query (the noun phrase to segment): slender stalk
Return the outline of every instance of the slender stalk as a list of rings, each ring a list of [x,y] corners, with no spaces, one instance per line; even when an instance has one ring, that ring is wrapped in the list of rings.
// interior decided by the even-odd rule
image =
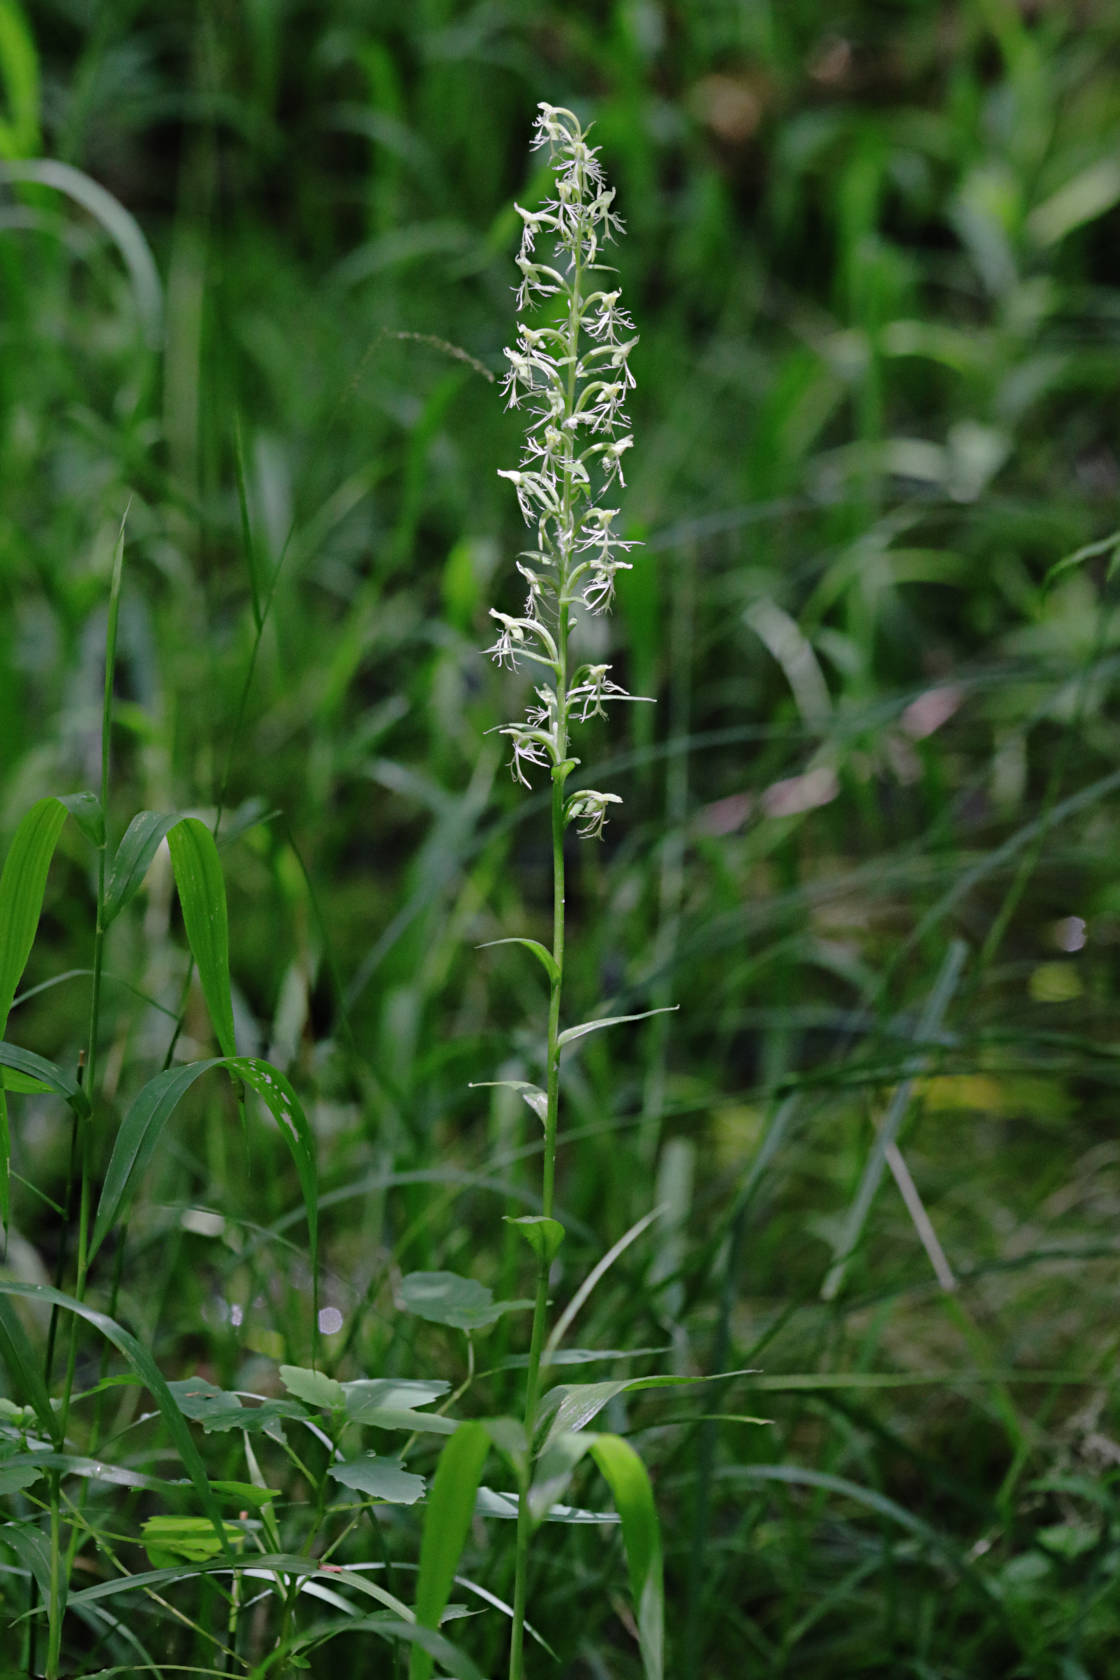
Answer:
[[[528,786],[527,765],[550,769],[553,882],[553,924],[547,1033],[541,1202],[544,1217],[552,1220],[555,1195],[565,937],[565,829],[575,819],[584,835],[599,835],[616,796],[587,788],[569,797],[565,784],[579,761],[569,755],[571,724],[604,714],[604,702],[631,697],[608,677],[609,666],[573,665],[568,654],[574,607],[605,611],[627,546],[611,530],[616,511],[594,501],[592,471],[601,491],[622,478],[621,461],[631,436],[614,437],[624,420],[621,403],[632,380],[625,360],[634,341],[620,338],[633,324],[617,306],[619,293],[586,289],[600,243],[621,228],[597,160],[573,114],[542,104],[535,145],[549,145],[557,193],[538,213],[518,209],[524,224],[518,306],[557,296],[566,306],[551,325],[521,325],[504,387],[511,407],[525,401],[532,415],[520,468],[503,474],[513,482],[526,523],[536,528],[537,545],[518,564],[530,590],[520,619],[493,612],[503,628],[491,654],[514,668],[522,657],[548,673],[524,719],[501,730],[513,741],[513,775]],[[523,1410],[525,1457],[520,1469],[509,1680],[524,1680],[524,1641],[532,1519],[529,1504],[536,1428],[546,1352],[550,1261],[546,1243],[539,1252]],[[536,237],[542,232],[556,244],[556,255],[546,264],[532,258]]]

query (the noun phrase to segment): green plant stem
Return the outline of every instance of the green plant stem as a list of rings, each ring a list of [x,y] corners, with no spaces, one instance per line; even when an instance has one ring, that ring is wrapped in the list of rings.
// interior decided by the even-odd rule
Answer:
[[[567,567],[561,558],[558,599],[556,682],[557,700],[557,761],[552,768],[551,822],[553,881],[553,973],[550,986],[546,1060],[546,1103],[542,1176],[542,1210],[545,1217],[553,1217],[559,1105],[560,1025],[564,972],[566,891],[564,848],[566,779],[569,774],[567,712],[569,614]],[[532,1474],[533,1446],[547,1318],[550,1261],[542,1256],[538,1265],[524,1404],[525,1457],[520,1476],[516,1542],[515,1579],[509,1674],[511,1680],[524,1680],[524,1629],[527,1601],[528,1561],[532,1530],[529,1497]],[[580,269],[576,267],[569,318],[570,343],[579,341]],[[563,528],[569,527],[571,493],[566,486],[563,513]],[[575,357],[569,375],[569,411],[574,404]]]
[[[548,1024],[545,1132],[542,1175],[542,1209],[545,1217],[553,1217],[559,1105],[560,1017],[563,983],[565,919],[565,871],[563,843],[565,822],[566,726],[563,709],[567,672],[567,602],[562,599],[558,647],[558,689],[561,699],[559,743],[563,753],[562,762],[553,769],[552,804],[553,888],[553,957],[556,968],[551,982]],[[529,1496],[532,1473],[532,1447],[540,1389],[541,1367],[547,1321],[549,1261],[542,1257],[538,1264],[524,1406],[526,1454],[520,1477],[516,1543],[515,1584],[509,1670],[510,1680],[524,1680],[524,1629],[527,1601],[528,1558],[532,1531]]]

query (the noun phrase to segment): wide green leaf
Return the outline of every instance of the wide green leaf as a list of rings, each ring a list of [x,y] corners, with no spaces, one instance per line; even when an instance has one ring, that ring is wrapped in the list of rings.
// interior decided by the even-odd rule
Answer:
[[[308,1405],[329,1411],[345,1409],[346,1399],[342,1385],[332,1378],[312,1369],[281,1364],[279,1368],[279,1376],[286,1390],[296,1398]]]
[[[218,1556],[222,1549],[220,1541],[207,1519],[188,1515],[170,1514],[155,1514],[145,1519],[141,1531],[142,1543],[154,1568],[164,1568],[179,1561],[202,1562]],[[237,1525],[226,1522],[224,1529],[227,1546],[243,1538],[243,1532]]]
[[[334,1463],[329,1468],[329,1475],[344,1486],[381,1501],[410,1506],[423,1497],[425,1485],[422,1477],[405,1471],[395,1460],[368,1453]]]
[[[440,1414],[401,1408],[380,1407],[364,1409],[361,1418],[363,1425],[390,1431],[405,1431],[409,1433],[427,1433],[451,1435],[460,1428],[460,1421]]]
[[[504,1222],[512,1225],[528,1244],[540,1262],[550,1264],[564,1239],[565,1229],[559,1221],[542,1215],[503,1216]]]
[[[531,1306],[529,1301],[494,1302],[492,1290],[478,1281],[445,1271],[409,1273],[402,1279],[398,1288],[398,1301],[402,1309],[428,1321],[469,1332],[493,1325],[506,1311]]]
[[[0,1496],[9,1496],[33,1485],[45,1475],[46,1467],[41,1461],[45,1454],[26,1452],[15,1454],[0,1461]]]
[[[205,1072],[221,1066],[258,1092],[278,1125],[293,1158],[302,1191],[309,1230],[310,1262],[314,1276],[317,1254],[318,1208],[318,1182],[312,1131],[300,1104],[286,1077],[268,1063],[253,1058],[221,1057],[166,1069],[144,1085],[122,1120],[105,1174],[90,1244],[91,1261],[119,1217],[123,1215],[141,1172],[150,1159],[166,1125],[185,1093]]]
[[[274,1438],[282,1438],[282,1423],[287,1420],[306,1422],[306,1411],[297,1402],[275,1398],[267,1399],[258,1404],[245,1405],[237,1392],[222,1390],[198,1375],[170,1382],[169,1387],[185,1416],[201,1423],[206,1432],[220,1432],[236,1429],[247,1432],[264,1432]]]
[[[342,1384],[347,1414],[352,1422],[360,1423],[386,1410],[407,1410],[432,1403],[449,1392],[451,1384],[445,1380],[384,1379],[353,1379]]]
[[[462,1425],[442,1450],[431,1488],[421,1542],[415,1620],[422,1626],[438,1631],[474,1512],[476,1494],[490,1443],[486,1427],[477,1421]],[[417,1645],[411,1653],[409,1680],[428,1680],[434,1671],[432,1653]]]
[[[166,834],[186,931],[215,1033],[224,1056],[236,1057],[229,963],[228,918],[224,877],[216,844],[210,830],[198,818],[187,817],[170,827]]]
[[[660,1528],[649,1477],[640,1457],[626,1441],[615,1435],[597,1435],[589,1450],[609,1485],[621,1522],[645,1680],[664,1680],[664,1592]]]

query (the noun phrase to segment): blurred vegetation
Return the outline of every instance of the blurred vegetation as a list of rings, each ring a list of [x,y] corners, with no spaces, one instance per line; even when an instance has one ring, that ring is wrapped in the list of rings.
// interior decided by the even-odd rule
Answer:
[[[610,1407],[652,1464],[666,1537],[673,1674],[1089,1677],[1105,1672],[1120,1635],[1116,1409],[1118,812],[1115,393],[1120,379],[1120,15],[1103,1],[783,0],[384,0],[4,2],[0,24],[0,837],[40,794],[96,786],[106,603],[115,532],[129,503],[111,824],[140,809],[222,811],[241,1045],[285,1068],[318,1128],[323,1180],[324,1295],[344,1324],[324,1345],[336,1375],[422,1374],[438,1339],[392,1311],[398,1269],[449,1266],[521,1295],[520,1261],[497,1216],[532,1191],[533,1116],[468,1082],[531,1076],[544,987],[517,950],[474,947],[548,923],[544,803],[513,788],[493,726],[510,714],[509,679],[484,660],[488,606],[515,602],[519,516],[497,468],[515,464],[519,430],[491,382],[511,333],[515,200],[540,187],[526,139],[540,98],[591,117],[629,231],[615,258],[641,336],[626,524],[645,543],[602,644],[638,694],[603,750],[626,802],[602,846],[573,849],[569,962],[578,1014],[680,1003],[680,1012],[591,1042],[569,1071],[559,1193],[569,1230],[556,1299],[655,1201],[669,1210],[598,1288],[581,1322],[584,1347],[660,1350],[683,1373],[762,1369],[679,1403],[649,1394]],[[306,1360],[310,1333],[297,1186],[281,1144],[211,1093],[153,1167],[127,1237],[120,1312],[169,1373],[266,1391],[275,1359]],[[139,907],[110,930],[102,1145],[132,1090],[166,1055],[188,961],[159,863]],[[636,1676],[638,1652],[617,1610],[618,1550],[575,1527],[543,1552],[532,1615],[573,1677]],[[13,1123],[16,1186],[9,1272],[49,1276],[66,1141],[51,1105],[24,1099]],[[77,835],[64,837],[26,987],[88,967],[90,872]],[[8,1036],[72,1066],[89,1012],[80,974],[18,1007]],[[206,1015],[192,1003],[183,1042],[208,1053]],[[482,1622],[477,1660],[496,1668],[501,1628]],[[517,1332],[496,1329],[482,1360],[514,1352]],[[501,1377],[479,1380],[480,1403],[502,1408]],[[869,1160],[883,1182],[858,1218]]]

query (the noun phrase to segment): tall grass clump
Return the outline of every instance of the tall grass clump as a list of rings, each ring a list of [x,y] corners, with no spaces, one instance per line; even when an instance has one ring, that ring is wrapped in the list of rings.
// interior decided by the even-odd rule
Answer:
[[[533,538],[517,565],[528,593],[518,616],[495,610],[497,663],[533,675],[534,696],[518,721],[496,726],[511,744],[513,777],[527,786],[535,769],[551,777],[552,946],[518,935],[549,977],[543,1084],[512,1082],[544,1129],[539,1211],[511,1218],[534,1267],[531,1299],[497,1302],[481,1282],[448,1270],[393,1271],[393,1317],[467,1336],[466,1380],[403,1376],[396,1367],[395,1334],[347,1343],[327,1374],[319,1309],[319,1177],[312,1123],[279,1063],[239,1052],[223,847],[224,784],[215,813],[140,810],[116,838],[112,765],[125,547],[123,522],[113,554],[104,653],[98,791],[40,798],[22,818],[0,877],[0,1226],[18,1238],[11,1200],[30,1185],[12,1164],[8,1095],[69,1104],[74,1119],[62,1200],[46,1204],[56,1217],[54,1283],[0,1277],[0,1352],[19,1399],[0,1398],[0,1488],[13,1503],[0,1529],[0,1609],[26,1671],[57,1680],[87,1653],[119,1663],[99,1671],[279,1675],[323,1664],[319,1651],[340,1636],[390,1642],[393,1680],[481,1672],[445,1627],[464,1612],[450,1600],[456,1581],[507,1618],[509,1680],[525,1680],[531,1604],[530,1544],[545,1521],[619,1527],[629,1575],[640,1660],[648,1680],[664,1675],[661,1536],[650,1481],[639,1455],[621,1435],[587,1428],[614,1397],[675,1378],[545,1386],[567,1331],[607,1271],[655,1217],[649,1210],[611,1244],[550,1323],[550,1277],[565,1230],[555,1211],[562,1054],[567,1046],[635,1014],[565,1024],[565,835],[600,836],[617,796],[585,784],[573,746],[579,727],[629,696],[604,664],[578,654],[580,619],[607,611],[632,544],[617,534],[615,498],[631,436],[625,414],[635,333],[601,253],[621,227],[596,154],[572,112],[542,104],[533,144],[549,149],[554,196],[522,217],[517,337],[504,384],[508,404],[528,418],[521,463],[508,472]],[[271,1117],[290,1156],[308,1230],[308,1268],[285,1252],[283,1269],[303,1281],[286,1336],[273,1338],[265,1393],[217,1358],[169,1378],[158,1356],[158,1321],[145,1324],[135,1211],[143,1181],[173,1149],[188,1096],[212,1070],[228,1074],[228,1091],[209,1105],[211,1144],[237,1117],[248,1141],[250,1098]],[[139,997],[163,1016],[163,1067],[146,1071],[123,1037],[109,1090],[108,950],[165,844],[190,960],[180,964],[178,1009]],[[16,994],[38,933],[54,851],[69,817],[92,853],[92,965]],[[74,1071],[3,1037],[10,1010],[73,979],[89,980],[88,1028]],[[518,1307],[531,1310],[527,1353],[499,1360],[492,1373],[517,1415],[455,1416],[475,1377],[475,1334]],[[559,1503],[585,1457],[606,1480],[614,1511],[584,1510]],[[215,1235],[236,1218],[222,1185],[215,1209],[177,1205],[182,1229]],[[175,1469],[133,1443],[131,1432],[158,1421]],[[481,1482],[492,1451],[510,1468],[516,1491],[496,1493]],[[493,1587],[459,1574],[473,1534],[482,1565]],[[254,608],[256,633],[246,690],[272,601],[268,590]],[[200,1033],[215,1039],[219,1055],[189,1057]],[[143,1603],[137,1631],[116,1603]],[[116,1083],[134,1093],[115,1112]],[[49,1320],[40,1348],[34,1309]],[[369,1562],[367,1525],[381,1556]]]

